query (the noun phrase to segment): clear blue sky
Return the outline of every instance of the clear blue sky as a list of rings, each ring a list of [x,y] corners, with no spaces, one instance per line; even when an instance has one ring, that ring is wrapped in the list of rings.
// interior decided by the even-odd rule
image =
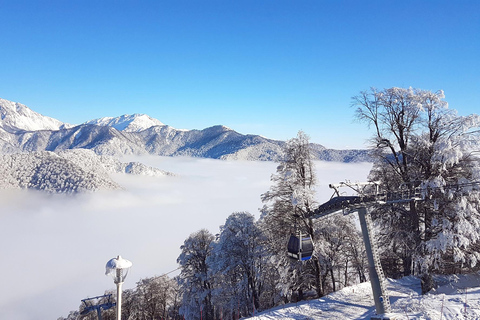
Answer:
[[[77,0],[40,1],[0,0],[2,23],[0,31],[0,97],[25,104],[40,113],[74,124],[101,117],[137,113],[145,113],[175,128],[200,129],[220,123],[242,133],[253,133],[284,140],[295,136],[298,130],[304,130],[313,141],[334,148],[361,147],[368,136],[365,126],[354,122],[354,110],[350,107],[351,97],[368,88],[410,87],[432,90],[443,89],[451,108],[457,109],[460,115],[480,112],[480,1],[323,1],[241,0],[101,1]]]

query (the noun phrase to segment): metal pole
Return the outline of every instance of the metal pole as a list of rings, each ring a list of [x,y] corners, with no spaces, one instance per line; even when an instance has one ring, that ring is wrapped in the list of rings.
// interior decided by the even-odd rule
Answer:
[[[302,233],[300,229],[299,234],[299,260],[302,261],[302,248],[303,250],[302,243]]]
[[[117,320],[121,320],[121,306],[122,290],[122,286],[123,282],[118,282],[117,285],[117,306],[116,310],[117,314]]]
[[[377,266],[374,258],[373,247],[371,237],[367,223],[366,217],[367,211],[365,207],[358,208],[358,213],[364,241],[367,256],[369,264],[369,270],[370,280],[372,288],[376,310],[376,314],[384,314],[390,312],[390,310],[386,310],[385,305],[385,299],[389,299],[385,292],[384,293],[381,285],[380,276],[383,277],[383,273],[380,275],[377,270],[381,270],[381,266]]]
[[[97,312],[98,320],[102,320],[101,312],[101,308],[99,307],[96,308]]]

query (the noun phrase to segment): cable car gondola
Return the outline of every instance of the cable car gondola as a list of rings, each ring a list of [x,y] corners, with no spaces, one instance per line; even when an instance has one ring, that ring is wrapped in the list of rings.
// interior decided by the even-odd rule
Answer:
[[[309,260],[312,256],[314,250],[312,241],[310,236],[302,236],[302,233],[298,237],[292,234],[290,237],[287,248],[288,250],[287,254],[291,258],[296,260],[301,261]]]

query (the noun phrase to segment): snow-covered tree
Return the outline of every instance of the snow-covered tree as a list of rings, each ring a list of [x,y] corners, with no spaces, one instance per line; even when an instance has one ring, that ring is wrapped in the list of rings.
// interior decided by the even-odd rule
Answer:
[[[75,320],[79,319],[80,315],[79,311],[70,311],[67,317],[60,317],[56,320]]]
[[[289,290],[298,290],[301,297],[304,279],[299,265],[291,265],[286,256],[286,242],[291,234],[296,232],[295,228],[310,236],[315,243],[314,223],[308,214],[315,208],[314,189],[316,181],[314,165],[307,135],[300,131],[296,137],[286,142],[284,149],[284,156],[277,168],[277,173],[271,176],[272,185],[269,191],[262,195],[262,200],[265,204],[262,210],[262,217],[264,221],[265,231],[270,240],[269,244],[271,249],[277,257],[278,264],[286,268],[281,274],[284,281],[284,289]],[[318,296],[322,296],[323,292],[321,284],[321,268],[318,259],[315,255],[312,259],[313,267],[313,286]]]
[[[220,233],[217,241],[215,242],[213,252],[209,261],[212,273],[216,280],[214,295],[215,304],[217,309],[220,305],[225,315],[229,312],[245,315],[251,314],[253,305],[258,310],[260,306],[260,301],[259,297],[262,285],[261,273],[263,264],[262,247],[262,236],[261,231],[256,225],[254,216],[245,212],[237,212],[230,215],[226,220],[224,225],[220,227]]]
[[[154,277],[142,279],[138,282],[134,293],[135,297],[135,302],[131,314],[134,314],[134,319],[164,319],[168,317],[172,308],[174,308],[174,304],[178,289],[177,288],[177,284],[174,280],[169,278],[166,276],[160,276],[158,277]]]
[[[366,281],[365,271],[368,267],[362,237],[353,219],[353,215],[334,215],[317,224],[316,233],[316,245],[315,250],[322,266],[325,270],[322,274],[322,287],[327,291],[327,277],[330,277],[330,281],[331,290],[334,291],[355,283]]]
[[[372,138],[372,148],[376,161],[370,175],[371,181],[378,181],[386,191],[392,191],[422,187],[425,201],[412,201],[407,204],[380,206],[374,211],[373,216],[381,229],[384,252],[394,273],[400,272],[406,276],[414,271],[427,272],[433,269],[446,272],[448,267],[476,267],[480,258],[477,250],[480,232],[479,195],[478,187],[470,186],[449,187],[455,185],[464,185],[480,180],[480,170],[478,154],[480,117],[476,114],[465,117],[458,116],[454,110],[449,110],[442,91],[434,92],[410,88],[392,88],[379,91],[375,89],[363,92],[353,98],[353,105],[357,107],[357,118],[367,123],[375,132]],[[402,260],[401,265],[394,265],[397,260]]]
[[[208,230],[204,229],[192,234],[186,239],[181,247],[181,253],[177,260],[182,269],[178,279],[179,286],[182,293],[182,305],[179,312],[184,315],[186,319],[213,319],[212,290],[212,282],[210,278],[209,266],[207,260],[211,254],[214,237]]]
[[[314,164],[309,145],[309,138],[304,132],[299,131],[296,138],[291,139],[286,142],[283,152],[283,157],[278,165],[276,174],[272,175],[271,180],[274,183],[268,191],[262,195],[262,201],[267,204],[264,208],[264,216],[273,219],[277,226],[288,233],[295,220],[296,215],[304,217],[307,212],[310,212],[315,204],[314,195],[314,189],[316,181]],[[302,219],[303,223],[308,225],[307,219]]]

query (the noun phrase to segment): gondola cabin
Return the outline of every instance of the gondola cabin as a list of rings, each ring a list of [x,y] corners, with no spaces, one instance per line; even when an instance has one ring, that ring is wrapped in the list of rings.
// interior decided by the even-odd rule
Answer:
[[[314,248],[313,247],[313,242],[309,236],[302,236],[298,237],[292,234],[289,240],[287,249],[289,249],[287,253],[289,257],[293,259],[302,261],[309,260],[313,253]]]

